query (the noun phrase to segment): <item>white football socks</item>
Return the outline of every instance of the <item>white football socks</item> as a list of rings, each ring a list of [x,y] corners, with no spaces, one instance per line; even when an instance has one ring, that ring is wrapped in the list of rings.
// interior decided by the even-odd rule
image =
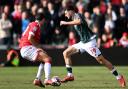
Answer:
[[[67,73],[67,76],[73,76],[73,74],[71,73]]]
[[[117,77],[116,75],[116,78],[117,80],[122,78],[121,77],[119,74]]]
[[[44,64],[44,66],[45,78],[46,80],[50,79],[51,68],[51,64],[47,62],[47,63]]]
[[[66,64],[66,67],[71,67],[71,66]]]
[[[37,74],[36,78],[41,79],[42,74],[43,70],[43,65],[44,64],[40,63]]]

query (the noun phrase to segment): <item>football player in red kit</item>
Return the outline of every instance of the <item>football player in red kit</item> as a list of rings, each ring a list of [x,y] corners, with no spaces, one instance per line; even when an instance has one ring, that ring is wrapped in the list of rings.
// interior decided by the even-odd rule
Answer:
[[[38,13],[36,17],[36,20],[35,21],[30,23],[22,35],[19,46],[20,48],[20,52],[22,57],[29,60],[30,61],[37,61],[41,62],[39,66],[36,78],[33,82],[34,85],[42,87],[46,87],[44,85],[54,85],[54,82],[50,79],[51,65],[51,57],[39,46],[40,42],[40,35],[41,31],[40,29],[41,21],[42,21],[44,17],[42,13]],[[41,81],[41,77],[43,70],[44,68],[45,76],[44,84]]]

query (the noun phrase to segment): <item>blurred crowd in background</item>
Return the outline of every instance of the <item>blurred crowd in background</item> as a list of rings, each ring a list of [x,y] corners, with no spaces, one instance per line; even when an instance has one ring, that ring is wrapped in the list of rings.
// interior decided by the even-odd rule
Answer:
[[[53,45],[57,46],[60,45],[69,46],[74,44],[78,42],[79,41],[79,37],[78,36],[74,30],[74,28],[70,26],[60,26],[59,24],[60,20],[64,20],[68,21],[68,19],[64,16],[64,12],[67,6],[69,5],[73,5],[77,9],[76,11],[84,15],[87,22],[92,31],[98,35],[97,42],[99,47],[107,48],[119,46],[126,47],[128,47],[128,0],[0,0],[0,45],[13,45],[17,46],[19,41],[20,41],[21,34],[25,31],[26,28],[29,23],[35,20],[35,15],[38,13],[44,13],[45,18],[43,20],[42,18],[41,33],[41,44],[46,45]]]

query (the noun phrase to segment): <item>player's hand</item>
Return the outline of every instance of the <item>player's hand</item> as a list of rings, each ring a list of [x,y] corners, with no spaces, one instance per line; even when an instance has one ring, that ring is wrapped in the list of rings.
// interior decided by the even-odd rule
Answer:
[[[60,26],[65,25],[66,21],[60,21]]]

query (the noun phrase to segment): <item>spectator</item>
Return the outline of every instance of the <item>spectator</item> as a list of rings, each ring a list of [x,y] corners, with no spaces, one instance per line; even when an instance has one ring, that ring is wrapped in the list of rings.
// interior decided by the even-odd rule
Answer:
[[[105,29],[107,33],[108,31],[106,30],[111,30],[112,33],[115,26],[114,20],[112,18],[112,13],[111,9],[107,9],[107,11],[105,23]]]
[[[61,6],[61,1],[63,0],[51,0],[52,3],[54,3],[55,12],[56,10],[57,12],[58,13]]]
[[[48,7],[47,9],[48,5],[47,7],[48,3],[48,0],[40,0],[41,4],[41,7],[44,8],[44,12],[46,10],[47,12]]]
[[[51,38],[50,40],[51,36],[50,34],[49,36],[49,32],[51,29],[50,30],[51,27],[49,25],[48,19],[47,21],[45,17],[44,17],[41,22],[41,28],[40,26],[41,30],[41,42],[40,40],[41,44],[50,44],[51,42]],[[43,13],[43,8],[39,8],[37,13]],[[49,39],[49,37],[50,37],[50,38]]]
[[[118,40],[119,39],[120,39],[123,33],[124,32],[128,32],[128,17],[126,17],[126,15],[125,11],[123,7],[120,7],[120,13],[118,18],[116,22],[116,29],[115,34]]]
[[[93,13],[93,9],[98,6],[99,6],[101,0],[89,0],[88,4],[87,5],[87,11],[88,9],[90,13]]]
[[[107,8],[106,4],[104,0],[100,0],[100,8],[99,6],[101,14],[105,15],[104,14],[106,13],[107,9]]]
[[[32,4],[33,4],[31,0],[28,0],[24,2],[23,5],[23,11],[27,11],[28,15],[29,18],[31,16],[31,12]],[[25,6],[24,4],[25,2]]]
[[[101,15],[100,10],[98,6],[94,7],[93,10],[92,19],[93,23],[93,27],[96,27],[98,31],[98,32],[102,33],[104,26],[104,16]]]
[[[117,16],[114,10],[113,11],[113,7],[110,1],[109,3],[108,1],[107,6],[108,6],[107,10],[107,14],[111,14],[112,16],[112,20],[115,21],[117,20]]]
[[[29,20],[30,18],[30,22],[34,21],[35,19],[36,13],[37,15],[38,5],[36,4],[34,4],[31,9],[31,12]]]
[[[90,1],[87,0],[78,0],[76,4],[76,6],[78,10],[79,13],[84,14],[84,11],[88,8],[86,7],[88,2]]]
[[[14,43],[13,41],[14,45],[17,45],[18,43],[18,39],[20,38],[21,34],[21,29],[22,23],[21,23],[22,9],[22,5],[18,3],[15,3],[14,8],[14,12],[13,10],[12,15],[14,20],[14,24],[13,22],[14,29],[12,30],[14,30],[13,37]]]
[[[10,20],[12,20],[12,16],[10,14],[10,6],[9,5],[5,5],[4,8],[3,12],[6,13],[6,14]]]
[[[105,27],[104,34],[108,37],[106,38],[111,39],[113,36],[113,31],[110,27],[108,22],[108,26]]]
[[[2,18],[0,20],[0,42],[1,40],[0,44],[7,45],[9,46],[10,44],[10,31],[12,27],[12,24],[10,20],[8,19],[6,14],[4,13],[2,13]]]
[[[110,37],[108,38],[106,34],[103,34],[102,37],[101,42],[101,46],[104,48],[109,48],[114,46],[114,41],[111,36],[111,39]]]
[[[89,12],[87,11],[85,11],[84,14],[86,20],[90,28],[92,28],[92,20]]]
[[[113,6],[118,6],[116,7],[120,6],[121,2],[121,0],[110,0]]]
[[[120,45],[124,47],[128,47],[128,33],[124,32],[122,35],[121,39],[119,41]]]
[[[12,14],[11,16],[10,6],[9,5],[5,5],[4,8],[3,12],[6,13],[7,17],[11,22],[13,26],[10,30],[11,35],[10,38],[10,43],[13,44],[13,39],[14,27],[14,20]]]
[[[52,37],[52,45],[66,45],[67,41],[66,43],[67,40],[62,32],[61,32],[60,28],[57,27],[54,32],[54,33]]]
[[[99,31],[97,27],[95,25],[92,30],[94,34],[95,33],[97,36],[96,41],[97,39],[97,45],[99,49],[101,46],[101,33],[99,33]]]
[[[104,33],[102,36],[101,41],[101,46],[105,48],[109,48],[117,45],[117,41],[113,36],[113,31],[112,33],[113,30],[109,27],[109,23],[105,28]]]
[[[30,14],[31,10],[32,4],[31,0],[27,0],[25,3],[25,10],[29,12]]]
[[[78,13],[83,14],[84,14],[85,10],[84,6],[83,5],[79,5],[78,7],[77,5]]]
[[[48,2],[48,9],[49,17],[51,29],[52,30],[56,29],[55,28],[55,26],[56,28],[59,23],[59,19],[58,14],[55,10],[54,8],[54,4],[50,2]]]
[[[20,7],[23,7],[19,4],[15,4],[14,7],[14,12],[13,10],[12,15],[15,21],[17,20],[21,20],[21,16],[22,8]]]
[[[40,0],[41,4],[41,6],[40,4],[41,8],[43,8],[44,15],[46,19],[49,19],[48,10],[48,0]]]
[[[70,46],[77,43],[76,35],[74,31],[70,31],[69,33],[68,44]]]
[[[90,2],[87,0],[78,0],[76,4],[77,9],[80,5],[81,6],[85,7],[86,5],[86,3]]]
[[[28,14],[25,10],[23,13],[22,11],[22,34],[24,32],[30,22],[28,18]]]
[[[122,6],[124,7],[127,18],[128,16],[128,0],[122,0]]]
[[[121,4],[121,0],[110,0],[113,7],[113,9],[118,16],[119,13],[119,8]]]

